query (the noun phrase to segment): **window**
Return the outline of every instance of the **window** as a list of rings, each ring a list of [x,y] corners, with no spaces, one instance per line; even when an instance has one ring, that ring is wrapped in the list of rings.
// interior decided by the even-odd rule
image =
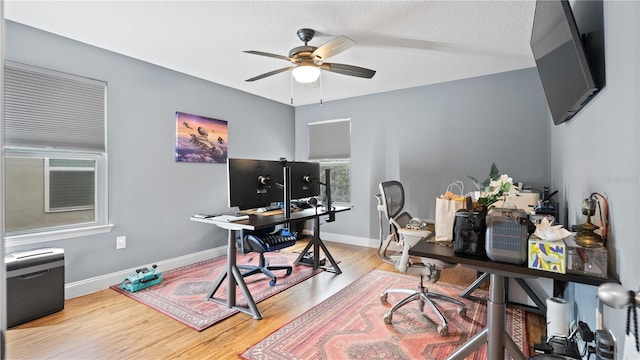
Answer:
[[[330,168],[331,184],[331,198],[332,202],[343,203],[350,203],[350,163],[349,159],[340,159],[338,160],[329,160],[320,162],[320,168],[321,172],[320,177],[323,183],[325,180],[325,169]]]
[[[44,172],[45,178],[44,190],[45,212],[57,212],[87,210],[93,210],[95,202],[95,161],[91,160],[77,159],[56,159],[46,158],[44,162],[45,166]]]
[[[5,105],[4,112],[5,146],[4,150],[5,224],[7,245],[19,245],[109,231],[112,225],[108,225],[107,197],[106,114],[106,83],[77,76],[34,67],[5,60]]]
[[[336,120],[332,120],[309,123],[308,128],[309,154],[309,159],[318,161],[320,164],[322,182],[324,182],[325,169],[329,167],[331,176],[331,188],[332,202],[345,203],[350,203],[350,119],[340,119]]]

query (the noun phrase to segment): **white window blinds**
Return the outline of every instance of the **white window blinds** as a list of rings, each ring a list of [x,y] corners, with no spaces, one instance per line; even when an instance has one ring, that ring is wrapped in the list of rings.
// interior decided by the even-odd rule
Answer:
[[[5,117],[4,121],[5,145],[9,147],[43,148],[61,150],[90,151],[105,152],[106,85],[104,82],[9,61],[5,61]]]
[[[350,158],[350,119],[339,119],[308,123],[309,159],[311,160],[336,159],[345,159]]]

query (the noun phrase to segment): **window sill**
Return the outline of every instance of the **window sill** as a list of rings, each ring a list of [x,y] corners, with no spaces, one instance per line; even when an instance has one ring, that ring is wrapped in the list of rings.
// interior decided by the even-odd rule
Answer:
[[[59,240],[92,235],[110,232],[114,226],[113,224],[108,224],[106,225],[101,225],[78,228],[30,234],[7,236],[4,238],[5,242],[5,247],[11,247],[18,246],[41,243],[51,241]]]

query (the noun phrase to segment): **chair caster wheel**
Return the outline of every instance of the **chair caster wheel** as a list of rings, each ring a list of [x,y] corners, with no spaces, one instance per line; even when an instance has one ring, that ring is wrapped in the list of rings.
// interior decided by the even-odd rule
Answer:
[[[386,302],[387,300],[388,293],[387,295],[387,293],[383,293],[380,297],[381,302]]]
[[[286,274],[287,276],[291,274],[292,273],[292,269],[286,269]]]
[[[383,320],[385,324],[391,324],[392,322],[392,314],[389,312],[385,312],[385,314],[383,316]]]
[[[448,326],[441,326],[443,325],[439,326],[438,327],[437,329],[440,336],[444,336],[448,335]]]
[[[467,309],[465,308],[460,308],[457,310],[458,314],[462,317],[465,317],[467,313]]]
[[[272,279],[269,283],[270,286],[275,286],[276,284],[276,279]]]

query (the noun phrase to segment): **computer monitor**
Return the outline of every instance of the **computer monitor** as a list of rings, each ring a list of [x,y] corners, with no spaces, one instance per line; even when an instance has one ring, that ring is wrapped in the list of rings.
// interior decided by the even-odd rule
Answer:
[[[285,166],[290,167],[290,175],[291,199],[302,199],[320,195],[320,164],[316,162],[287,162]]]
[[[231,207],[237,207],[241,210],[268,206],[272,203],[282,201],[284,196],[283,190],[284,186],[283,171],[282,163],[278,161],[261,160],[229,158],[227,162],[228,166],[228,205]]]

